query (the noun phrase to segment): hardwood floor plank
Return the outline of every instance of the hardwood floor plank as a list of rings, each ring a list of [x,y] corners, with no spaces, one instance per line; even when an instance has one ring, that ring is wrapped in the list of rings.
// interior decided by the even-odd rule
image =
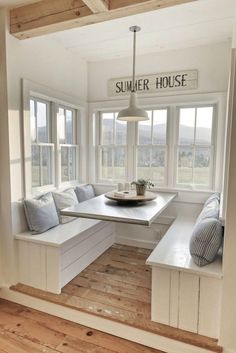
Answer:
[[[19,317],[13,314],[1,311],[1,316],[0,325],[1,331],[7,331],[16,335],[22,338],[26,338],[31,341],[33,341],[38,344],[43,346],[44,344],[48,347],[54,349],[57,347],[59,342],[62,342],[65,337],[65,335],[53,329],[49,329],[44,327],[44,325],[40,325],[36,322],[33,322],[22,317]]]
[[[72,284],[68,284],[63,290],[63,294],[64,293],[89,300],[117,308],[134,312],[134,313],[143,315],[141,316],[150,319],[150,305],[143,302],[125,298],[117,295],[106,293],[96,290],[82,288]]]
[[[178,329],[165,325],[153,322],[150,319],[151,276],[150,271],[146,271],[145,259],[150,250],[124,246],[115,244],[83,271],[83,272],[64,287],[60,295],[49,293],[20,284],[11,288],[23,293],[85,312],[137,328],[183,342],[211,350],[215,352],[221,352],[222,348],[217,345],[217,340],[186,331]],[[110,349],[107,345],[105,348]]]
[[[9,314],[13,323],[9,326],[14,327],[16,322],[28,322],[32,325],[36,324],[45,328],[49,331],[55,331],[61,334],[64,340],[59,340],[56,349],[53,349],[47,346],[47,343],[41,344],[38,343],[38,339],[30,333],[26,332],[26,337],[17,336],[17,332],[4,331],[0,326],[0,353],[38,353],[42,352],[49,353],[55,353],[59,352],[64,353],[121,353],[164,353],[157,350],[134,343],[93,329],[46,314],[17,304],[8,302],[4,300],[0,300],[0,317],[2,313]]]
[[[92,263],[89,267],[82,272],[85,274],[89,274],[93,270],[96,274],[98,278],[107,278],[108,282],[110,277],[119,281],[136,285],[147,288],[150,288],[151,282],[151,274],[149,273],[142,274],[134,272],[126,271],[125,267],[121,268],[117,268],[112,266],[104,266],[99,264],[93,263]]]
[[[109,283],[97,279],[95,274],[94,278],[90,277],[88,278],[84,276],[78,276],[73,279],[70,283],[77,286],[99,290],[105,293],[107,293],[121,296],[122,297],[137,300],[139,301],[141,297],[144,303],[149,303],[150,305],[151,299],[151,291],[149,288],[145,288],[133,285],[110,279],[109,278]]]
[[[57,353],[61,351],[59,351],[46,346],[46,345],[39,344],[25,337],[19,336],[17,334],[10,332],[1,331],[0,334],[0,352],[9,353]]]

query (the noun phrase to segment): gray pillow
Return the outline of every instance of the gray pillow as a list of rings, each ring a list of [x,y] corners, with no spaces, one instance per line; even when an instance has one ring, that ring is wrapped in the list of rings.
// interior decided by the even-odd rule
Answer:
[[[53,198],[51,193],[46,193],[48,194],[43,195],[38,198],[24,200],[24,207],[27,221],[30,231],[34,234],[42,233],[53,227],[58,225],[59,221],[56,209]]]
[[[75,191],[77,197],[80,203],[81,202],[82,202],[90,199],[94,197],[95,197],[95,192],[93,186],[91,184],[87,184],[89,185],[76,186]]]
[[[198,218],[197,223],[204,219],[208,218],[212,218],[219,219],[219,213],[220,207],[219,200],[217,199],[213,199],[206,204],[208,205],[204,205],[204,206]]]
[[[60,211],[65,208],[73,206],[79,203],[75,193],[73,187],[62,192],[54,192],[52,193],[58,214],[59,219],[62,224],[72,221],[76,219],[75,217],[65,216],[60,214]]]
[[[211,195],[209,197],[205,202],[204,207],[208,205],[210,203],[211,203],[212,200],[218,200],[216,201],[220,202],[220,193],[218,192],[216,192]]]
[[[217,254],[219,249],[222,244],[223,234],[223,228],[220,221],[214,218],[206,218],[197,223],[194,228],[191,238],[190,243],[190,252],[194,262],[199,266],[203,266],[213,262]]]

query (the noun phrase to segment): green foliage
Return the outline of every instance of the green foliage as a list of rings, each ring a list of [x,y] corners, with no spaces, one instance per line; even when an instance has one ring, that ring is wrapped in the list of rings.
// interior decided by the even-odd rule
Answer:
[[[137,181],[133,181],[131,184],[131,185],[135,185],[144,186],[149,188],[154,187],[154,183],[149,179],[140,179],[142,178],[138,179]]]

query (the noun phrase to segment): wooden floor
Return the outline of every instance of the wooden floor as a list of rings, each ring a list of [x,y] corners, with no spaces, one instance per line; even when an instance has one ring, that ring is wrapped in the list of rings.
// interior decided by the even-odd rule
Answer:
[[[128,353],[164,353],[157,350],[153,349],[110,335],[64,320],[34,310],[20,305],[11,303],[0,299],[0,353],[37,353],[41,352],[48,353]]]
[[[223,350],[217,344],[217,340],[164,325],[152,322],[150,319],[151,297],[151,271],[150,267],[145,265],[145,262],[150,253],[150,250],[120,245],[115,244],[63,288],[62,293],[58,295],[39,290],[20,284],[12,287],[12,289],[32,296],[82,311],[90,313],[131,326],[155,333],[170,338],[211,350],[215,352],[220,352]]]

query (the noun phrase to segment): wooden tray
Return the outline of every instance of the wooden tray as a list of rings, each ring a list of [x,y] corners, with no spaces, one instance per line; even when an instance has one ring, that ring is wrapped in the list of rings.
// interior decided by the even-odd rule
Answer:
[[[136,191],[123,192],[119,192],[120,194],[121,195],[116,195],[117,191],[113,191],[106,193],[104,196],[109,199],[112,200],[122,203],[131,202],[143,202],[150,201],[154,200],[157,196],[157,194],[147,191],[146,191],[145,195],[138,195],[137,196]]]

